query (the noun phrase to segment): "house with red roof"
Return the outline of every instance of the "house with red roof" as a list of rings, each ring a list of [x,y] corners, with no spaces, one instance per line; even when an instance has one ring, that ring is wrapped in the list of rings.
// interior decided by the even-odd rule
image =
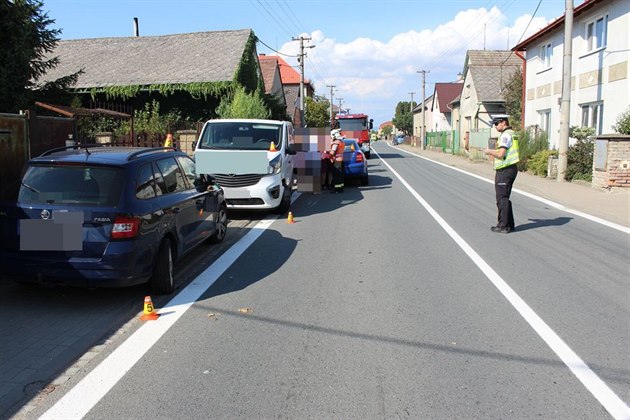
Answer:
[[[302,126],[300,119],[299,107],[300,103],[300,73],[279,56],[275,56],[277,60],[280,72],[280,77],[286,100],[287,114],[296,127]],[[314,89],[309,80],[305,78],[304,83],[304,97],[313,97],[314,93]]]
[[[463,84],[460,80],[459,82],[449,83],[436,83],[435,86],[430,109],[432,126],[427,126],[427,131],[450,131],[453,129],[452,112],[452,107],[451,102],[461,94]]]
[[[265,93],[274,97],[278,102],[286,108],[287,103],[281,77],[279,61],[277,56],[268,56],[264,54],[260,54],[258,57],[261,72],[265,88]]]

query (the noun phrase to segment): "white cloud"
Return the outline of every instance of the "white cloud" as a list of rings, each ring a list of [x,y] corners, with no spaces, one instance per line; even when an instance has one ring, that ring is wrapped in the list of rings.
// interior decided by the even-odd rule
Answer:
[[[336,97],[344,97],[343,107],[349,107],[354,112],[364,112],[372,116],[377,124],[392,119],[398,101],[410,101],[410,91],[417,92],[413,99],[418,103],[421,99],[421,79],[418,70],[428,70],[426,90],[427,97],[433,94],[433,83],[454,81],[463,67],[466,52],[471,49],[510,49],[520,38],[525,39],[548,23],[544,18],[534,18],[530,24],[531,15],[520,16],[510,27],[505,16],[498,8],[494,7],[489,10],[485,8],[462,10],[450,21],[434,28],[418,31],[412,30],[398,34],[385,42],[378,40],[362,37],[343,43],[327,37],[323,31],[318,30],[302,35],[313,39],[307,45],[317,46],[308,50],[305,66],[306,76],[314,84],[317,94],[329,96],[330,90],[325,85],[336,85]],[[280,48],[282,53],[296,56],[299,52],[299,42],[288,42]],[[291,64],[297,66],[296,58],[284,57]]]

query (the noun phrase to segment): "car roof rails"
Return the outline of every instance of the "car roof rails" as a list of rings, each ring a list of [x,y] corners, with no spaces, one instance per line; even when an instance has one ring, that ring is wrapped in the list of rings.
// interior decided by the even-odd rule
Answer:
[[[128,155],[127,160],[128,161],[135,159],[145,154],[155,153],[163,151],[178,151],[179,149],[175,147],[171,146],[169,147],[159,147],[145,148],[134,152]]]
[[[70,146],[65,146],[51,149],[44,152],[38,157],[46,156],[57,152],[64,151],[72,149],[86,149],[86,152],[89,154],[88,147],[96,148],[97,147],[110,147],[114,145],[111,143],[80,143]]]

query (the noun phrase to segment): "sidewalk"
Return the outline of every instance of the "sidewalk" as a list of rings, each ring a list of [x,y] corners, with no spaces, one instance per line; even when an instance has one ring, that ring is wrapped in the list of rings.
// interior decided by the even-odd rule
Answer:
[[[630,227],[630,188],[625,189],[617,188],[610,191],[592,188],[589,183],[577,182],[565,182],[561,183],[554,179],[544,178],[520,171],[514,184],[514,189],[527,192],[562,205],[570,209],[579,211],[626,227]],[[489,161],[481,162],[470,161],[467,157],[431,150],[423,150],[419,147],[414,147],[405,144],[396,146],[396,148],[410,152],[483,177],[494,181],[494,171]]]

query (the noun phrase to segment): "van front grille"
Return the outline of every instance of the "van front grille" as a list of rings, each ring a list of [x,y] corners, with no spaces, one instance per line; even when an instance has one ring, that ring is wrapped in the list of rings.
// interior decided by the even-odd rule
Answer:
[[[263,205],[265,204],[263,200],[259,198],[250,198],[248,199],[228,199],[226,200],[228,205],[246,206]]]
[[[257,184],[263,176],[260,174],[242,174],[238,175],[220,174],[212,174],[218,184],[223,187],[228,187],[232,188],[252,186]]]

